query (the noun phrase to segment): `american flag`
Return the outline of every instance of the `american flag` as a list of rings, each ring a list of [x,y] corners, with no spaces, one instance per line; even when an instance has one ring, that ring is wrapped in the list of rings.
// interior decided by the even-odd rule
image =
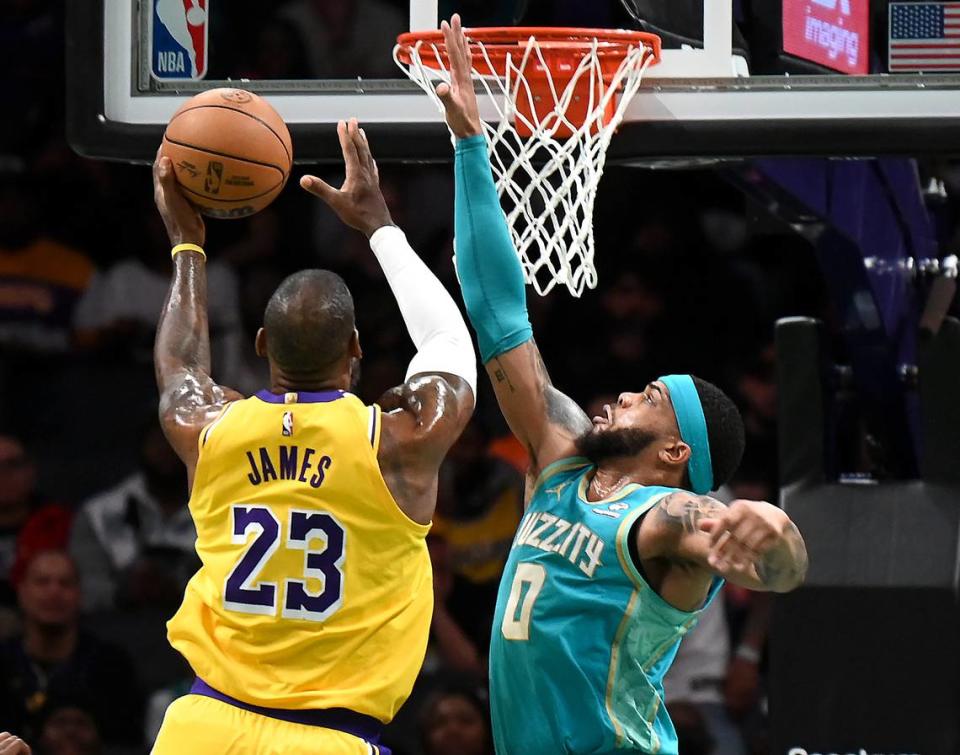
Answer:
[[[889,72],[912,71],[951,71],[960,70],[960,2],[916,3],[891,2],[890,8]]]

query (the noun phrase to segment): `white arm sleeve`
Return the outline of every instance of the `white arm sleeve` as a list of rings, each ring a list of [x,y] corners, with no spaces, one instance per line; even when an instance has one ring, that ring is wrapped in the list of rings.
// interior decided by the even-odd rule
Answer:
[[[402,231],[394,226],[386,226],[376,231],[370,238],[370,246],[382,268],[399,307],[410,336],[418,351],[408,367],[406,378],[423,373],[449,373],[465,379],[476,396],[477,359],[468,330],[461,314],[449,293],[413,250]]]

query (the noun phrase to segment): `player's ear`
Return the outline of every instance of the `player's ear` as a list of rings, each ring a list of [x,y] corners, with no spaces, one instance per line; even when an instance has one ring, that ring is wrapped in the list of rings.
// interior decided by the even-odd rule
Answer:
[[[362,359],[362,349],[360,343],[358,330],[355,328],[351,337],[348,348],[349,353],[352,358],[358,359]]]
[[[659,457],[662,462],[668,465],[685,465],[689,460],[691,456],[691,447],[681,440],[677,439],[673,439],[659,451]]]
[[[267,358],[267,338],[265,329],[261,327],[258,331],[255,340],[255,351],[257,355],[262,358]]]

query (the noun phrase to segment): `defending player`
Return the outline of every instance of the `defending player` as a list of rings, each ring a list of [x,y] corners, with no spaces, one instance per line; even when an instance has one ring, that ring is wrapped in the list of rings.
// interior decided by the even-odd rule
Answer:
[[[424,657],[432,609],[432,575],[425,540],[435,505],[439,464],[472,415],[477,363],[466,326],[452,299],[395,228],[378,185],[378,173],[364,134],[353,121],[338,128],[346,165],[346,181],[340,192],[310,176],[301,185],[328,203],[344,222],[369,236],[417,349],[405,383],[369,407],[349,393],[361,355],[351,294],[338,276],[322,270],[303,271],[284,280],[269,302],[256,343],[257,353],[269,360],[271,386],[247,400],[212,381],[208,338],[203,220],[177,189],[170,159],[159,159],[154,168],[155,198],[174,248],[174,274],[154,347],[161,417],[167,437],[188,468],[201,568],[188,584],[182,605],[167,627],[170,641],[198,674],[190,694],[170,704],[153,752],[158,753],[321,753],[335,755],[387,752],[376,744],[382,724],[390,720],[409,694]]]
[[[796,527],[781,510],[767,503],[738,501],[728,507],[704,495],[724,483],[739,465],[744,443],[742,422],[733,403],[715,386],[687,375],[669,375],[647,385],[642,392],[626,393],[591,422],[581,409],[552,385],[532,335],[526,312],[523,274],[493,184],[471,76],[470,52],[456,16],[443,26],[454,81],[437,89],[456,137],[456,208],[457,270],[470,319],[477,333],[482,356],[508,424],[529,450],[532,462],[527,511],[515,538],[500,587],[490,652],[491,698],[496,748],[501,755],[563,753],[677,753],[676,735],[663,703],[662,679],[683,637],[725,580],[756,590],[790,591],[803,581],[807,564],[804,543]]]

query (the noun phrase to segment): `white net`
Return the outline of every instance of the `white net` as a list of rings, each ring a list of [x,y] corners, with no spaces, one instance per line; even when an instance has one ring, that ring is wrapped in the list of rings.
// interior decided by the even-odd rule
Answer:
[[[608,146],[642,80],[642,75],[654,58],[643,44],[630,47],[609,83],[604,82],[601,41],[585,42],[582,56],[565,86],[557,87],[539,43],[532,36],[526,44],[518,47],[516,55],[508,54],[502,75],[485,75],[477,72],[498,70],[483,42],[470,42],[474,50],[474,79],[479,82],[478,95],[487,97],[497,112],[497,120],[483,123],[495,180],[515,246],[522,262],[527,283],[543,296],[562,283],[576,297],[597,284],[593,216],[597,188],[603,173]],[[401,61],[399,45],[394,58],[402,70],[427,93],[442,113],[443,106],[434,88],[442,81],[451,81],[440,44],[424,41],[409,49],[409,65]],[[547,86],[532,87],[524,72],[534,70],[543,73]]]

